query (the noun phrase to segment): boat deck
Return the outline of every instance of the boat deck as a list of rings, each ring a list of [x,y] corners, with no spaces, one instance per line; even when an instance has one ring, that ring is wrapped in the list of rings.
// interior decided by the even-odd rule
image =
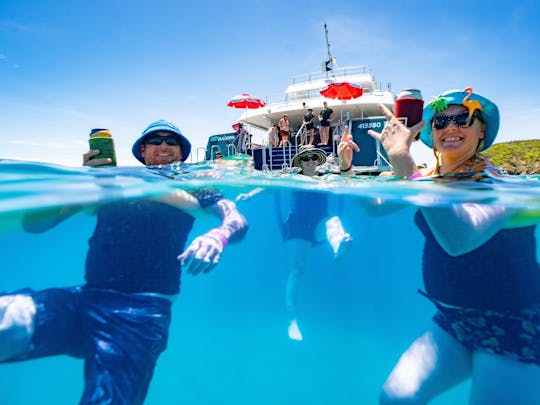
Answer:
[[[254,164],[254,168],[258,170],[264,170],[273,171],[280,170],[291,167],[292,159],[297,152],[300,146],[290,145],[292,146],[270,148],[266,147],[251,149],[247,152],[253,157]],[[379,175],[381,172],[393,169],[389,165],[374,164],[367,166],[360,166],[354,165],[353,168],[354,173],[360,175]],[[335,154],[335,148],[331,145],[317,147],[325,151],[327,155]]]

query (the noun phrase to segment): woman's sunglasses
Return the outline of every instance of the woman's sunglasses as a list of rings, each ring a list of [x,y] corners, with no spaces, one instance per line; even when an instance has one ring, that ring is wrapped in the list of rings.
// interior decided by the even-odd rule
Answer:
[[[432,125],[434,129],[440,130],[446,128],[452,120],[459,128],[465,128],[469,127],[473,125],[476,118],[482,121],[480,113],[481,112],[475,111],[469,119],[469,112],[464,112],[454,115],[439,115],[435,117],[432,121]]]
[[[300,157],[301,162],[309,162],[310,160],[313,161],[317,161],[319,159],[317,155],[309,155]]]
[[[157,135],[149,138],[144,141],[145,144],[153,145],[156,146],[161,145],[164,140],[168,146],[179,146],[180,142],[178,138],[174,137]]]

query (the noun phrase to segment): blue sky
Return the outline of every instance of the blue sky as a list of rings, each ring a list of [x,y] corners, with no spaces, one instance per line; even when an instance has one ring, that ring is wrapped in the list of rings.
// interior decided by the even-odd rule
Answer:
[[[229,131],[241,112],[226,106],[228,99],[239,93],[248,92],[261,97],[276,96],[284,91],[291,76],[318,71],[326,53],[323,24],[328,24],[331,48],[339,66],[368,64],[383,88],[390,81],[393,91],[411,87],[421,89],[426,101],[446,89],[470,87],[496,102],[501,110],[501,129],[496,142],[540,138],[537,119],[540,114],[540,86],[538,60],[540,56],[540,5],[535,1],[373,1],[349,0],[296,2],[292,1],[218,1],[129,0],[56,1],[48,0],[0,0],[0,157],[79,166],[86,150],[89,130],[95,127],[109,127],[115,139],[119,165],[137,165],[130,152],[133,141],[147,124],[161,118],[174,122],[192,142],[194,147],[205,146],[208,136]],[[418,161],[426,161],[430,156],[426,149],[416,146],[414,152]]]

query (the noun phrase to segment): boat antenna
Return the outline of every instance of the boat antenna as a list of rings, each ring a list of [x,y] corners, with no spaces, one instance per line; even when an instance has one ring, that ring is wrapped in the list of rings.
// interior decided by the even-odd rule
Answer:
[[[333,71],[334,65],[336,60],[335,59],[331,54],[329,41],[328,38],[328,32],[327,25],[325,22],[324,26],[327,51],[327,59],[323,64],[323,71],[325,72],[327,79],[330,71],[331,76],[334,76]]]

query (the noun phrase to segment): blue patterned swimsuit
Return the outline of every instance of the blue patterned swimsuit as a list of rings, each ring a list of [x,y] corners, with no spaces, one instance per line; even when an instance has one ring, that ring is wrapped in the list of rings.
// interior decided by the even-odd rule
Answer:
[[[540,365],[540,267],[536,259],[535,226],[501,230],[483,245],[471,252],[458,256],[451,256],[444,251],[435,239],[422,213],[418,212],[414,220],[426,238],[423,254],[423,276],[428,298],[434,302],[439,310],[433,319],[440,327],[472,351],[478,350],[506,356],[516,360]]]

